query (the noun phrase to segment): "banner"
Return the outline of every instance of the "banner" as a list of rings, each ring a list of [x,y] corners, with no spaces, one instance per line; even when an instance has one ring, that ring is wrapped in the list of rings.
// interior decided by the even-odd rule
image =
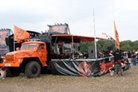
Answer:
[[[114,31],[115,35],[116,47],[118,49],[120,49],[120,44],[119,39],[119,35],[117,31],[115,21],[114,24]]]
[[[49,69],[50,69],[52,74],[57,75],[65,75],[80,76],[100,76],[108,72],[110,67],[112,66],[113,62],[113,57],[104,57],[106,58],[92,59],[74,59],[76,60],[72,59],[53,59],[48,63],[50,64],[49,67],[50,65]]]
[[[14,41],[18,43],[20,43],[25,40],[30,38],[30,35],[27,31],[20,28],[16,26],[14,26]]]

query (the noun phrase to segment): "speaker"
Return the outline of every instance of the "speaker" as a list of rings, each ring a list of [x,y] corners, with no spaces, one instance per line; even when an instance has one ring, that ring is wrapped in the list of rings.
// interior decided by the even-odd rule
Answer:
[[[93,46],[89,46],[88,51],[88,58],[91,59],[96,59],[95,54],[96,54],[95,49],[95,45],[91,45]],[[98,47],[96,51],[97,51],[97,59],[98,57],[98,53],[99,55],[98,49]]]

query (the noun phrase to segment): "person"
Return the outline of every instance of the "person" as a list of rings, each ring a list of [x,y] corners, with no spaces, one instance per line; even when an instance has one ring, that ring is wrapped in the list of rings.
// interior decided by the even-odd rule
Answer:
[[[131,61],[131,51],[129,51],[126,53],[129,55],[127,55],[130,63]]]
[[[128,59],[130,66],[131,68],[132,66],[131,58],[132,56],[132,52],[130,51],[128,51],[127,55],[128,53]]]
[[[0,70],[0,77],[1,79],[5,79],[6,75],[6,68],[5,67],[1,67]]]
[[[137,62],[136,61],[136,53],[134,49],[132,52],[131,61],[133,66],[134,65],[135,66]]]
[[[128,60],[128,52],[123,52],[123,58],[126,59],[127,58]]]
[[[121,75],[123,75],[122,66],[123,65],[122,62],[122,54],[120,50],[121,49],[117,49],[113,54],[114,58],[114,66],[116,74],[120,73],[118,72],[121,71]]]
[[[126,60],[128,59],[123,59],[125,60],[121,60],[121,66],[124,71],[126,66],[126,65],[128,61]]]
[[[121,67],[123,71],[126,70],[127,66],[126,68],[126,64],[128,63],[128,60],[126,59],[122,60],[120,62]],[[114,75],[115,68],[115,64],[113,64],[110,68],[109,66],[109,71],[111,76]],[[123,75],[123,74],[122,73],[122,75]]]
[[[119,64],[119,62],[122,58],[121,52],[118,48],[113,54],[114,58],[114,63],[118,62]]]
[[[131,66],[129,61],[128,58],[124,58],[123,60],[125,65],[124,70],[126,70],[130,68]]]
[[[110,68],[109,66],[109,71],[111,76],[115,75],[114,74],[114,69],[115,71],[114,65],[114,63]]]
[[[111,50],[110,49],[109,56],[113,56],[113,51]]]

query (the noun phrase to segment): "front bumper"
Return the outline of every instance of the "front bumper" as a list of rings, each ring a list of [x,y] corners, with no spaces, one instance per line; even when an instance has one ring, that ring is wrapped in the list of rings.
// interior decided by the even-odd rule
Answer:
[[[17,63],[0,63],[0,67],[18,67],[21,66]]]

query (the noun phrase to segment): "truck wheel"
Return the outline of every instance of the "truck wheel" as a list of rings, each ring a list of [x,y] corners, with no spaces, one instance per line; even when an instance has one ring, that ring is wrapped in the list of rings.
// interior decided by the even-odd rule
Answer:
[[[6,68],[6,77],[13,77],[13,75],[10,68]]]
[[[25,68],[25,75],[29,78],[33,78],[39,76],[40,72],[41,72],[41,68],[39,63],[35,61],[32,61],[28,63]]]
[[[8,77],[12,77],[19,76],[21,71],[19,70],[21,69],[15,68],[6,68],[6,76]]]

